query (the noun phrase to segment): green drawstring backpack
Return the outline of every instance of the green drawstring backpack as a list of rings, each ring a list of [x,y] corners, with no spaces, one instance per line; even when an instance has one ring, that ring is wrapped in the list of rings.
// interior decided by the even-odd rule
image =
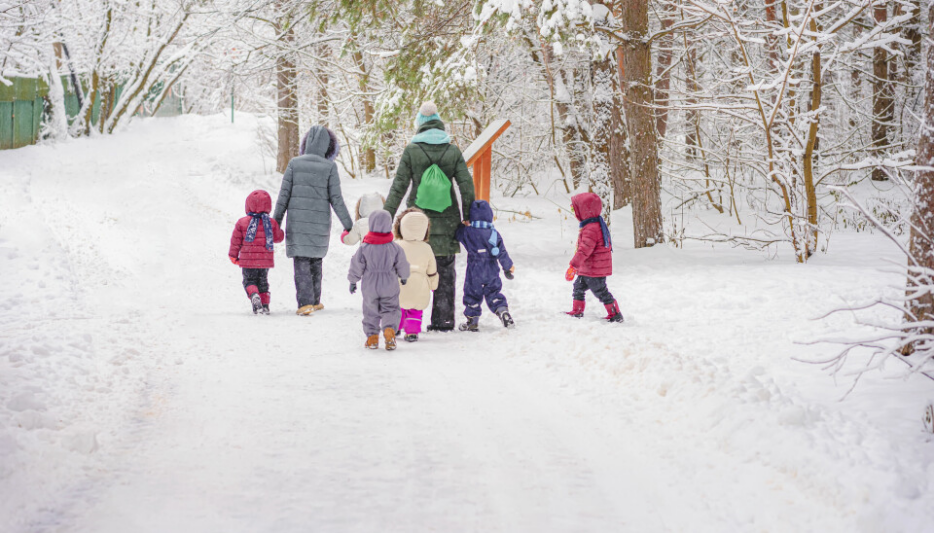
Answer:
[[[450,180],[437,164],[433,162],[431,158],[421,145],[417,144],[431,164],[423,173],[416,194],[415,205],[421,209],[442,212],[452,205],[451,192],[452,184]],[[442,160],[450,145],[447,146],[438,161]]]

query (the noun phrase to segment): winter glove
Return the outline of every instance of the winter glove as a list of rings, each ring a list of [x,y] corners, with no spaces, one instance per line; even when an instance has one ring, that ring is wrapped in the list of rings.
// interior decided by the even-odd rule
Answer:
[[[349,234],[349,231],[345,230],[341,233],[340,237],[340,241],[343,243],[344,242],[344,238]]]
[[[570,265],[565,275],[565,279],[568,281],[573,281],[575,277],[577,274],[577,269]]]
[[[402,285],[406,285],[407,281],[407,279],[401,279],[400,281]]]
[[[507,280],[513,280],[514,278],[515,266],[513,265],[508,271],[504,271],[504,276],[505,276]]]
[[[230,256],[229,258],[232,264],[239,266],[239,259],[236,257]]]
[[[356,283],[350,283],[349,289],[351,294],[355,294],[357,287]]]

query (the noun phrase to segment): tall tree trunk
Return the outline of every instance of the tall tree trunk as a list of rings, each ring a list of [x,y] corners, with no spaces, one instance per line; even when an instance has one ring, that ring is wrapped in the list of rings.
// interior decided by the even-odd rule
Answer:
[[[365,63],[363,55],[360,50],[356,50],[352,55],[358,71],[359,83],[364,114],[364,123],[361,128],[364,133],[364,138],[362,156],[362,165],[364,173],[369,173],[374,171],[376,167],[376,152],[371,139],[373,133],[375,114],[375,108],[369,93],[370,89],[369,82],[370,74]]]
[[[932,277],[934,270],[934,233],[934,47],[928,47],[926,61],[927,65],[924,106],[922,110],[922,121],[915,164],[921,169],[914,173],[914,183],[916,187],[916,195],[911,224],[909,270],[907,285],[908,309],[912,316],[907,317],[911,321],[934,321],[934,293],[926,289],[934,284]],[[934,2],[929,9],[929,33],[934,30]]]
[[[773,72],[777,71],[779,64],[779,56],[777,44],[778,37],[771,33],[766,36],[766,44],[768,52],[769,64],[769,72]],[[779,27],[777,8],[776,4],[779,0],[765,0],[765,16],[767,28],[773,32]]]
[[[317,83],[316,94],[315,98],[318,118],[318,124],[324,126],[329,126],[330,122],[330,112],[329,85],[330,79],[328,73],[323,69],[318,69],[315,76]],[[327,44],[323,44],[319,48],[318,52],[321,57],[328,58],[331,56],[331,49]]]
[[[295,37],[291,19],[287,14],[280,21],[278,30],[280,44],[276,66],[277,89],[278,99],[278,129],[277,172],[284,172],[292,158],[299,155],[298,104],[296,93],[297,72],[292,54],[292,47]]]
[[[685,137],[685,143],[687,146],[687,154],[690,159],[695,159],[698,155],[698,148],[700,141],[700,114],[698,110],[693,107],[698,104],[697,95],[700,89],[697,79],[697,59],[696,48],[692,46],[688,48],[689,42],[685,32],[684,39],[686,51],[686,59],[685,63],[687,94],[686,102],[689,109],[686,113],[686,125],[687,131]]]
[[[621,89],[619,64],[617,60],[613,77],[613,97],[609,160],[611,176],[614,193],[614,209],[619,209],[630,204],[632,200],[631,155],[628,140],[627,124],[624,113],[623,93]],[[621,48],[617,48],[617,57],[620,52]]]
[[[812,54],[811,76],[812,80],[810,112],[814,114],[810,117],[810,121],[803,161],[803,169],[805,189],[808,228],[804,244],[804,250],[798,252],[804,255],[805,260],[816,252],[818,239],[818,211],[814,173],[814,153],[819,139],[818,135],[820,122],[820,116],[816,111],[820,109],[822,99],[821,58],[821,48],[818,44]],[[809,23],[810,30],[815,36],[823,29],[817,25],[816,19],[812,16]],[[814,7],[814,11],[821,11],[822,2],[817,2]]]
[[[654,116],[652,109],[654,102],[652,82],[651,49],[648,39],[648,3],[644,0],[623,0],[622,21],[623,31],[629,38],[624,44],[620,60],[622,73],[621,85],[625,88],[625,112],[631,149],[633,185],[632,190],[634,241],[636,249],[663,242],[663,231],[660,194],[660,179],[658,167],[657,139]]]
[[[92,127],[94,105],[95,101],[103,101],[99,93],[100,89],[100,73],[101,61],[106,44],[111,32],[111,28],[113,16],[113,8],[109,1],[106,2],[105,21],[104,26],[96,52],[95,59],[95,64],[91,78],[91,89],[85,114],[85,135],[89,135]],[[98,120],[103,120],[102,114],[99,112]]]
[[[890,61],[888,52],[882,47],[878,46],[873,49],[873,117],[871,134],[873,155],[880,160],[885,157],[889,143],[889,129],[894,117],[894,106],[890,75]],[[884,24],[887,20],[887,6],[885,2],[879,2],[873,8],[874,21],[878,24]],[[872,170],[872,179],[876,181],[884,181],[888,179],[886,172],[880,165]]]
[[[911,13],[912,17],[910,21],[901,25],[902,37],[911,44],[899,46],[904,55],[902,62],[903,68],[898,69],[898,74],[896,78],[900,83],[911,84],[915,73],[921,61],[922,44],[920,0],[912,0],[910,5],[898,4],[895,8],[894,16]]]
[[[608,57],[594,64],[594,109],[595,121],[592,129],[593,169],[590,179],[603,185],[601,189],[608,193],[612,192],[612,202],[606,204],[608,209],[618,209],[629,204],[629,155],[625,140],[624,124],[622,119],[617,67],[612,57]]]
[[[670,93],[670,71],[673,53],[674,39],[674,33],[667,33],[658,40],[658,63],[656,72],[655,93],[655,102],[658,107],[656,113],[656,124],[659,138],[664,138],[666,133],[669,110],[668,109]],[[661,31],[667,31],[673,24],[675,15],[673,3],[665,3],[662,8],[661,19]]]
[[[579,187],[581,183],[586,182],[587,174],[585,148],[585,143],[581,135],[579,120],[572,102],[576,73],[574,68],[570,71],[560,69],[555,77],[556,93],[555,105],[559,119],[559,125],[562,135],[562,140],[568,155],[571,174],[574,188]]]
[[[607,135],[606,144],[605,161],[608,167],[609,177],[613,193],[612,209],[616,210],[629,205],[631,201],[630,153],[627,138],[626,122],[623,112],[623,97],[620,85],[621,73],[619,59],[622,49],[617,47],[615,58],[611,50],[610,55],[596,65],[595,106],[597,111],[600,128],[593,136],[596,144],[598,134]],[[594,0],[594,3],[604,5],[613,13],[616,8],[612,0]],[[611,93],[608,98],[603,92],[607,87]],[[607,111],[609,116],[607,121]],[[607,129],[603,130],[604,125]]]

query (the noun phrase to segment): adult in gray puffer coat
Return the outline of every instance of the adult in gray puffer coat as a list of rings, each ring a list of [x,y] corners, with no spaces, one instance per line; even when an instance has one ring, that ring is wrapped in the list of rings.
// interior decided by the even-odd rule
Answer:
[[[348,276],[351,294],[356,293],[356,283],[361,281],[363,301],[363,329],[368,338],[365,345],[369,349],[377,349],[381,327],[384,334],[387,350],[395,350],[395,331],[401,321],[401,310],[399,300],[400,290],[399,279],[405,284],[410,274],[410,267],[402,247],[393,241],[394,237],[391,231],[392,219],[387,211],[380,209],[371,213],[369,217],[369,233],[363,238],[363,243],[352,258]]]
[[[335,161],[340,149],[336,135],[330,130],[322,126],[313,126],[301,142],[301,155],[291,160],[284,174],[273,217],[281,226],[284,216],[288,214],[285,225],[287,257],[293,258],[295,282],[299,315],[307,315],[324,308],[320,301],[322,280],[322,261],[328,250],[331,226],[331,209],[337,215],[345,231],[349,231],[354,225],[341,194],[339,173]]]

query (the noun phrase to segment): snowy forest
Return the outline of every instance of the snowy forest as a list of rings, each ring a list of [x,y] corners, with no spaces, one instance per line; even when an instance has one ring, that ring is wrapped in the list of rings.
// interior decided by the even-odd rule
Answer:
[[[0,319],[0,532],[84,531],[929,531],[934,517],[934,23],[932,0],[0,0],[0,267],[12,285]],[[492,146],[489,205],[517,269],[503,284],[517,327],[500,329],[492,307],[476,336],[427,334],[392,357],[359,355],[359,297],[347,294],[345,273],[352,260],[335,214],[323,279],[326,309],[298,327],[292,314],[292,254],[276,241],[270,279],[275,323],[237,314],[244,297],[222,251],[251,189],[267,190],[273,203],[317,125],[337,135],[336,166],[348,210],[358,218],[366,194],[390,197],[426,102],[434,102],[453,144],[464,151],[494,123],[511,123]],[[607,279],[622,326],[587,321],[581,301],[562,280],[585,224],[571,199],[589,191],[600,198],[615,270]],[[460,319],[462,278],[468,254],[459,254],[456,305]]]

